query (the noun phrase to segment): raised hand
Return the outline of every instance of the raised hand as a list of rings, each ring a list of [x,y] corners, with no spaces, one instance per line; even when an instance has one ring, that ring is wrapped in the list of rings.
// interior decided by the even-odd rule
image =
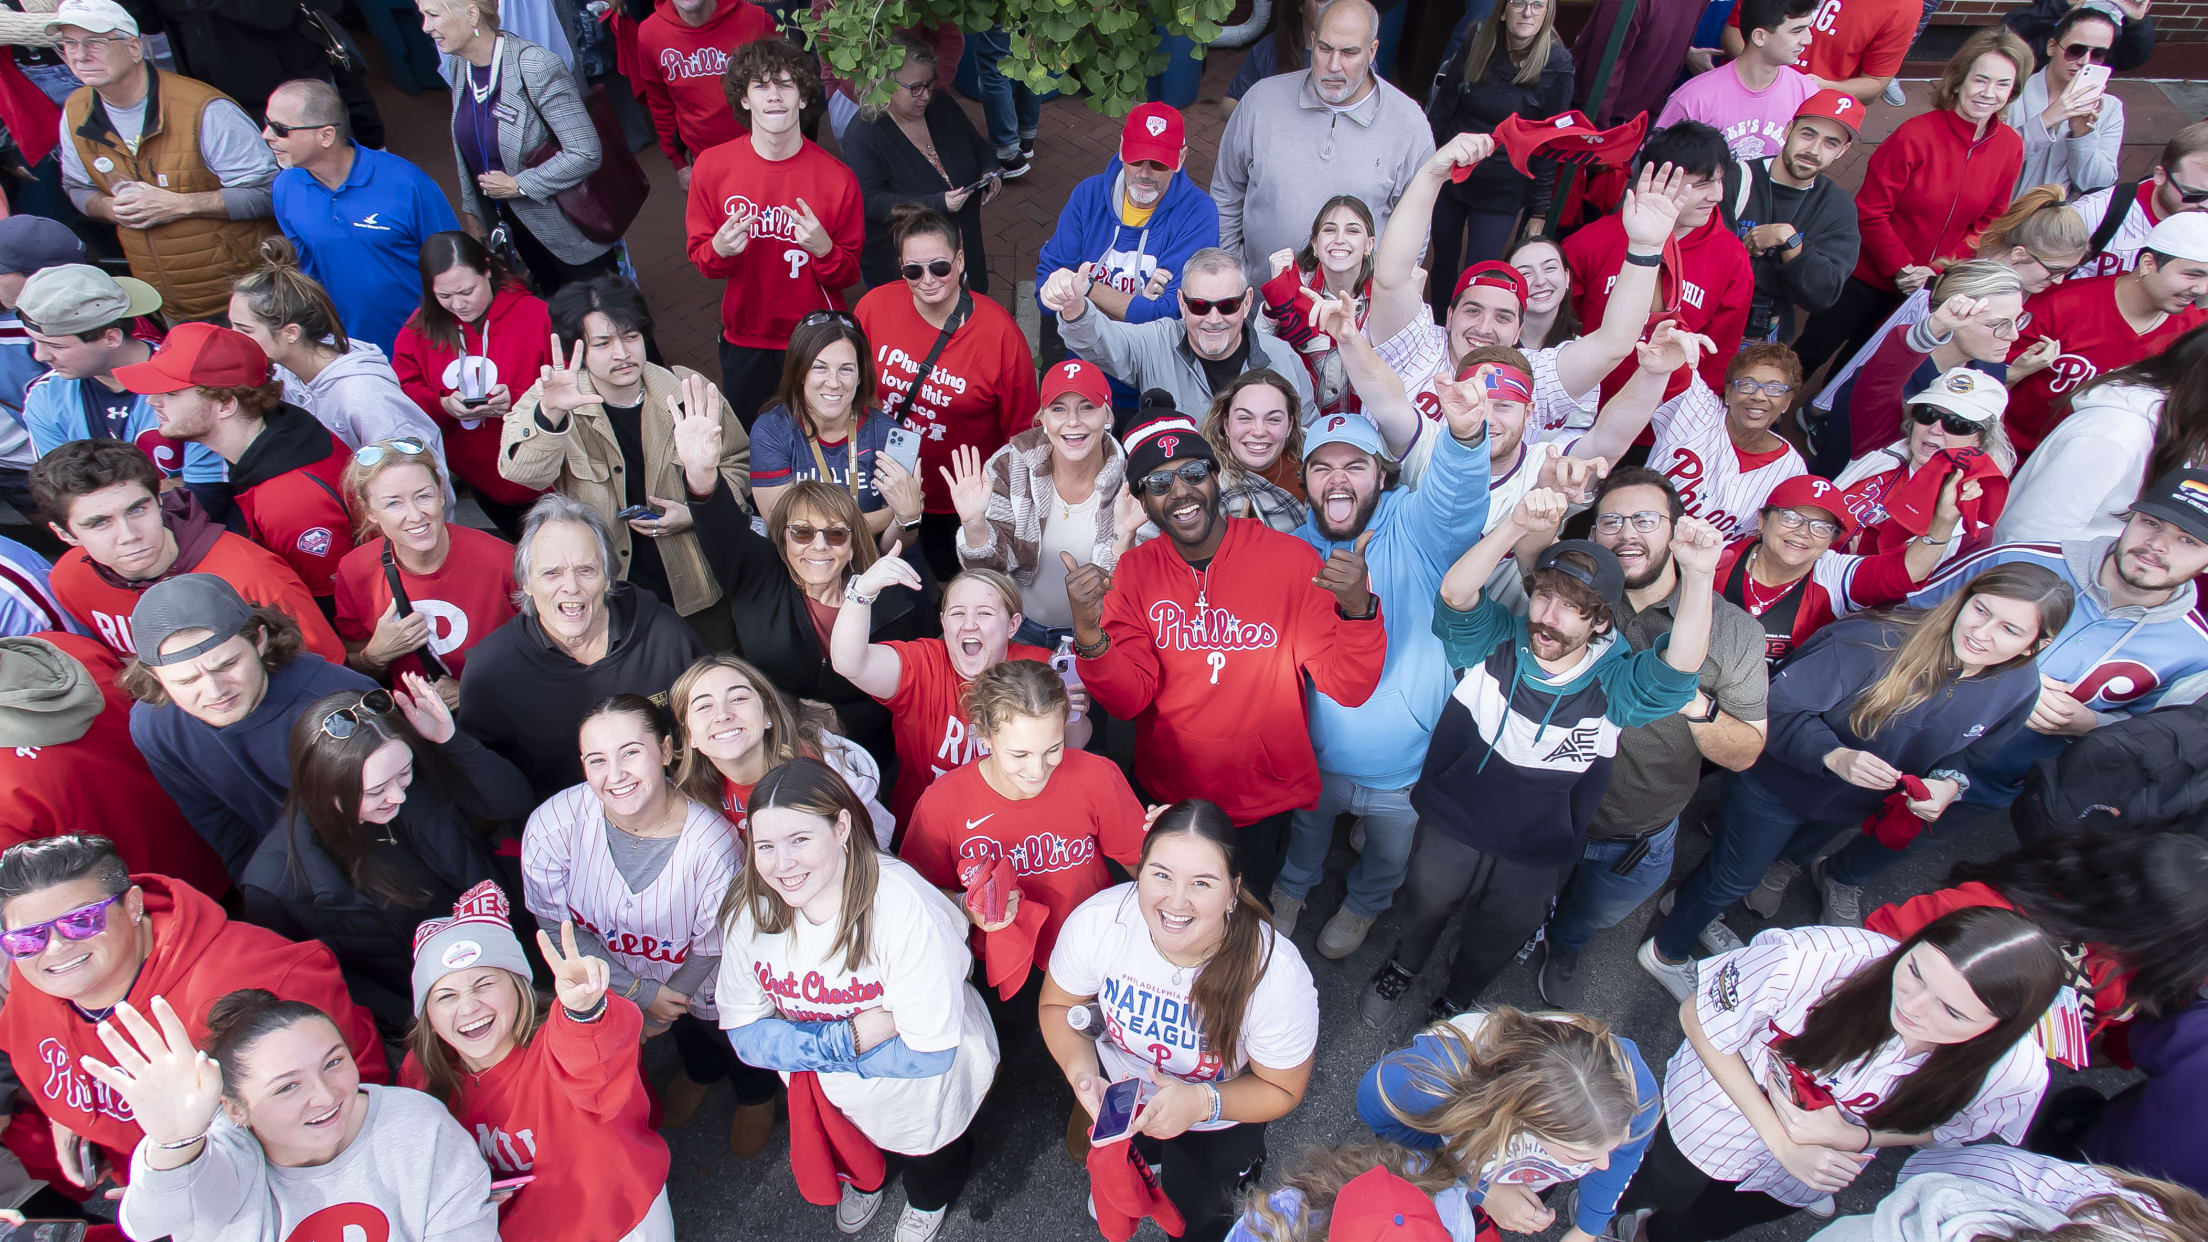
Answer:
[[[984,522],[991,486],[983,467],[983,458],[978,449],[970,446],[958,446],[951,453],[951,465],[938,469],[962,526]]]
[[[1078,318],[1086,308],[1088,293],[1094,282],[1085,262],[1079,270],[1059,269],[1047,277],[1038,295],[1042,304],[1063,319]]]
[[[796,217],[793,227],[793,236],[798,245],[816,258],[824,257],[832,247],[832,239],[825,227],[802,197],[795,198]]]
[[[1686,193],[1686,178],[1684,172],[1667,163],[1659,167],[1644,167],[1636,183],[1627,190],[1619,212],[1629,244],[1645,248],[1660,248],[1676,231],[1681,199]]]
[[[1351,617],[1367,617],[1373,612],[1374,602],[1363,552],[1376,533],[1368,529],[1348,548],[1334,547],[1312,582],[1334,595],[1342,613]]]
[[[1943,338],[1951,335],[1962,326],[1980,316],[1989,304],[1987,299],[1958,294],[1944,300],[1928,315],[1927,328],[1932,334]]]
[[[1676,321],[1667,319],[1658,323],[1650,332],[1647,339],[1635,345],[1636,359],[1641,370],[1667,376],[1696,365],[1702,356],[1715,350],[1714,342],[1709,337],[1684,330]]]
[[[156,1144],[182,1143],[206,1133],[221,1101],[222,1081],[219,1066],[193,1044],[181,1020],[164,997],[156,996],[151,1002],[153,1023],[126,1001],[116,1005],[111,1018],[98,1024],[97,1033],[113,1059],[111,1064],[86,1055],[79,1058],[83,1069],[121,1097],[147,1138]]]
[[[1489,413],[1486,387],[1480,375],[1476,374],[1460,381],[1436,383],[1434,391],[1452,436],[1463,441],[1476,441],[1487,433]]]
[[[1069,552],[1061,551],[1060,556],[1066,572],[1066,588],[1075,630],[1079,633],[1095,633],[1100,630],[1104,598],[1110,587],[1110,574],[1096,565],[1077,563]]]
[[[1426,164],[1426,171],[1445,179],[1450,178],[1455,168],[1475,166],[1489,157],[1495,150],[1495,140],[1491,134],[1462,132],[1439,148]]]
[[[1714,576],[1725,542],[1721,533],[1708,521],[1692,516],[1685,516],[1675,522],[1670,547],[1671,556],[1681,573],[1687,575]]]
[[[1582,458],[1560,455],[1552,457],[1544,466],[1540,481],[1543,486],[1555,490],[1570,503],[1583,503],[1590,497],[1599,480],[1607,475],[1610,463],[1604,457]]]
[[[742,254],[747,247],[758,218],[756,209],[748,205],[723,220],[716,230],[711,240],[712,247],[716,253],[724,257],[732,257]]]
[[[1314,299],[1308,314],[1308,322],[1313,329],[1337,341],[1342,340],[1357,330],[1357,314],[1354,302],[1350,297],[1333,298],[1318,294]]]
[[[1269,255],[1268,261],[1270,276],[1277,277],[1295,264],[1295,251],[1290,248],[1282,248]]]
[[[1508,520],[1525,534],[1554,533],[1559,527],[1570,509],[1566,494],[1557,489],[1544,487],[1530,490],[1517,504]]]
[[[544,408],[564,417],[588,402],[580,387],[580,381],[584,373],[583,361],[585,345],[581,338],[576,341],[571,350],[563,351],[558,334],[550,335],[550,362],[540,367],[540,403]]]
[[[547,932],[540,928],[537,934],[538,948],[552,975],[555,993],[563,1007],[573,1014],[589,1014],[597,1008],[610,983],[610,968],[607,962],[579,951],[572,919],[561,922],[561,944],[556,946]]]
[[[873,565],[850,581],[848,589],[852,592],[869,597],[878,596],[881,591],[893,584],[917,591],[922,588],[922,581],[916,569],[902,557],[903,541],[899,538]]]
[[[724,433],[720,411],[721,403],[719,391],[701,376],[693,374],[685,379],[680,394],[669,398],[668,408],[677,460],[683,468],[687,487],[701,496],[711,490],[711,480],[717,475],[723,450]],[[708,485],[704,488],[696,486],[702,481]]]
[[[400,676],[400,686],[392,692],[393,703],[417,734],[432,745],[440,745],[453,739],[457,731],[451,711],[435,687],[419,673],[410,671]]]

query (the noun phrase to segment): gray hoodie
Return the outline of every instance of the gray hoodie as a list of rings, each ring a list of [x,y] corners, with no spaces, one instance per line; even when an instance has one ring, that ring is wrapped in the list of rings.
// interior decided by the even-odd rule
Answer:
[[[386,438],[405,437],[419,440],[434,454],[444,478],[448,513],[456,502],[439,428],[402,388],[390,362],[381,349],[368,341],[353,340],[349,351],[333,360],[309,382],[287,369],[276,367],[277,376],[284,384],[284,400],[309,411],[352,451]]]
[[[369,1113],[354,1141],[332,1161],[315,1167],[286,1168],[269,1165],[257,1138],[218,1115],[199,1158],[175,1170],[154,1170],[146,1164],[144,1140],[133,1157],[130,1181],[120,1208],[121,1227],[134,1239],[173,1238],[175,1242],[270,1242],[291,1237],[305,1219],[327,1211],[328,1236],[353,1236],[356,1215],[366,1236],[396,1242],[498,1242],[496,1207],[490,1202],[490,1172],[474,1142],[436,1099],[410,1089],[364,1085]]]
[[[2002,1239],[2023,1228],[2046,1228],[2068,1221],[2066,1214],[1980,1181],[1945,1173],[1914,1177],[1900,1183],[1869,1215],[1841,1218],[1812,1237],[1809,1242],[1973,1242],[1984,1235]]]

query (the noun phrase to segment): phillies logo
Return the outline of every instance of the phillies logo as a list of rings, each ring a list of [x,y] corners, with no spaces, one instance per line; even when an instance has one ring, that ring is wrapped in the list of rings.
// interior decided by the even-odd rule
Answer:
[[[2091,669],[2079,680],[2070,692],[2080,704],[2091,706],[2097,701],[2110,707],[2134,702],[2154,692],[2161,684],[2156,670],[2135,661],[2118,659],[2104,662]]]
[[[615,955],[632,957],[647,961],[679,965],[687,959],[688,945],[678,946],[667,940],[618,930],[608,932],[594,925],[571,907],[570,916],[577,926],[593,934]]]
[[[57,1039],[49,1037],[42,1040],[38,1048],[38,1056],[46,1071],[43,1089],[46,1098],[78,1112],[106,1116],[122,1122],[136,1124],[131,1106],[108,1086],[91,1078],[77,1067],[76,1060],[67,1047]]]
[[[2078,355],[2067,353],[2060,355],[2047,369],[2050,394],[2060,395],[2070,391],[2097,374],[2097,367],[2087,359]]]
[[[1079,376],[1081,371],[1081,364],[1076,361],[1070,361],[1062,365],[1062,380],[1070,382]]]
[[[961,844],[959,854],[960,859],[978,859],[993,863],[1000,856],[1009,858],[1017,875],[1031,875],[1068,870],[1086,865],[1097,857],[1097,843],[1092,836],[1070,841],[1050,833],[1031,833],[1022,840],[1006,845],[985,837],[970,837]]]
[[[800,217],[794,206],[768,206],[755,203],[744,195],[736,194],[724,199],[723,208],[726,216],[736,216],[748,211],[755,212],[749,234],[753,239],[764,238],[793,243],[797,241],[797,227]]]
[[[135,436],[133,442],[154,464],[164,475],[173,477],[181,473],[184,465],[184,448],[181,442],[165,437],[155,430],[149,429]]]
[[[1698,455],[1685,448],[1674,448],[1674,459],[1664,470],[1665,477],[1672,479],[1681,503],[1689,514],[1699,513],[1699,484],[1707,473],[1704,464]]]
[[[1149,614],[1155,643],[1162,649],[1185,651],[1233,651],[1272,648],[1278,644],[1278,631],[1269,623],[1253,623],[1242,621],[1225,608],[1187,609],[1178,601],[1162,600],[1152,605]]]
[[[669,81],[703,79],[716,79],[722,76],[728,60],[727,54],[718,48],[704,47],[685,55],[671,48],[661,50],[660,67],[665,79]]]
[[[1168,461],[1174,457],[1179,439],[1178,435],[1161,435],[1156,442]]]
[[[284,1238],[284,1242],[389,1242],[392,1235],[389,1220],[381,1210],[369,1204],[351,1202],[326,1207],[302,1219]]]
[[[1164,117],[1153,115],[1145,120],[1145,128],[1151,137],[1159,137],[1163,135],[1167,127],[1167,122]]]
[[[296,547],[306,555],[319,557],[327,554],[333,542],[332,532],[326,527],[315,527],[302,532],[296,540]]]
[[[1324,430],[1329,433],[1335,431],[1346,425],[1347,419],[1339,415],[1329,417]]]

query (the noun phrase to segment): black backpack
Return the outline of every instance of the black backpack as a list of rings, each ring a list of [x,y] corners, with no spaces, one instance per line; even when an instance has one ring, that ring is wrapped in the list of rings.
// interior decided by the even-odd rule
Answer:
[[[2208,768],[2199,758],[2208,752],[2208,698],[2190,705],[2165,708],[2106,725],[2072,742],[2061,754],[2038,761],[2027,775],[2023,791],[2010,810],[2019,837],[2027,840],[2051,831],[2208,832]]]
[[[2112,190],[2107,209],[2091,235],[2086,255],[2080,262],[2079,267],[2097,260],[2120,228],[2145,179],[2118,183]]]

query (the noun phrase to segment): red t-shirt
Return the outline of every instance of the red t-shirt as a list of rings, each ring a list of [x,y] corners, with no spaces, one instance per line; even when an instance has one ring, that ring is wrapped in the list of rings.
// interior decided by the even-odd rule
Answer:
[[[707,279],[725,281],[721,305],[722,336],[728,343],[746,348],[784,349],[795,326],[809,311],[845,309],[840,291],[859,279],[859,258],[865,226],[863,202],[856,177],[848,167],[809,140],[789,159],[770,162],[760,157],[746,137],[711,148],[695,158],[686,210],[687,256]],[[711,245],[712,237],[722,223],[745,207],[758,212],[747,247],[733,256],[720,256]],[[830,252],[817,258],[795,243],[801,199],[832,238]]]
[[[960,700],[967,683],[951,665],[948,649],[941,638],[887,643],[900,655],[899,684],[889,697],[879,700],[890,712],[899,771],[889,807],[899,824],[907,823],[922,792],[936,779],[987,752],[960,712]],[[1029,659],[1047,663],[1051,654],[1039,648],[1016,643],[1008,645],[1006,660]]]
[[[1902,66],[1924,7],[1919,0],[1822,0],[1815,15],[1811,41],[1794,64],[1803,71],[1832,83],[1859,77],[1892,77]],[[1737,33],[1741,27],[1737,6],[1726,23]]]
[[[950,465],[954,448],[975,448],[985,460],[1019,431],[1032,426],[1039,403],[1033,356],[1014,318],[991,298],[973,298],[973,314],[946,343],[926,383],[914,382],[941,332],[920,315],[902,281],[874,288],[859,301],[854,315],[874,348],[881,407],[922,436],[919,463],[926,513],[955,513],[939,470]]]
[[[1679,239],[1677,272],[1668,267],[1658,276],[1663,302],[1676,305],[1682,328],[1709,337],[1716,347],[1696,367],[1712,392],[1723,393],[1729,364],[1741,344],[1754,286],[1754,273],[1743,243],[1727,229],[1715,210],[1706,224]],[[1562,250],[1571,275],[1571,293],[1582,325],[1600,325],[1615,283],[1623,268],[1629,244],[1621,220],[1614,214],[1595,221],[1567,238]],[[1632,377],[1638,364],[1630,354],[1601,384],[1603,399],[1608,400]],[[1688,386],[1688,373],[1684,367],[1668,381],[1663,399],[1674,398]]]
[[[1006,798],[989,785],[978,762],[967,763],[941,776],[921,795],[906,828],[900,854],[924,878],[942,888],[962,888],[958,872],[962,860],[1008,858],[1018,878],[1023,902],[1034,900],[1049,910],[1036,941],[1035,963],[1043,968],[1062,924],[1076,906],[1112,882],[1102,860],[1107,856],[1132,871],[1138,861],[1144,837],[1144,811],[1116,764],[1100,756],[1069,748],[1041,793],[1025,801]]]
[[[724,777],[722,781],[722,802],[725,816],[734,827],[740,843],[744,838],[748,825],[747,803],[755,784],[739,784]]]
[[[448,523],[449,552],[445,561],[433,574],[417,575],[400,567],[400,581],[414,609],[430,619],[430,648],[456,676],[463,670],[468,650],[517,613],[512,598],[517,588],[512,576],[513,547],[497,537],[476,529]],[[335,595],[337,632],[350,642],[366,642],[392,598],[382,559],[387,540],[377,537],[350,552],[339,567]],[[401,659],[399,667],[414,669],[412,656]]]
[[[2020,458],[2030,452],[2068,414],[2069,395],[2099,374],[2126,366],[2163,351],[2170,343],[2208,318],[2208,311],[2191,307],[2170,315],[2160,325],[2142,334],[2134,329],[2117,308],[2116,289],[2121,276],[2113,275],[2073,280],[2050,286],[2026,301],[2025,308],[2032,318],[2011,349],[2011,361],[2042,338],[2059,342],[2062,352],[2051,365],[2011,387],[2003,423]]]
[[[333,663],[344,663],[345,650],[311,593],[285,562],[268,550],[239,535],[224,531],[190,572],[210,574],[229,583],[248,603],[274,608],[291,617],[301,628],[307,649]],[[136,654],[129,621],[143,591],[114,586],[96,570],[81,547],[69,550],[56,562],[50,578],[51,590],[63,607],[113,652],[125,657]]]

